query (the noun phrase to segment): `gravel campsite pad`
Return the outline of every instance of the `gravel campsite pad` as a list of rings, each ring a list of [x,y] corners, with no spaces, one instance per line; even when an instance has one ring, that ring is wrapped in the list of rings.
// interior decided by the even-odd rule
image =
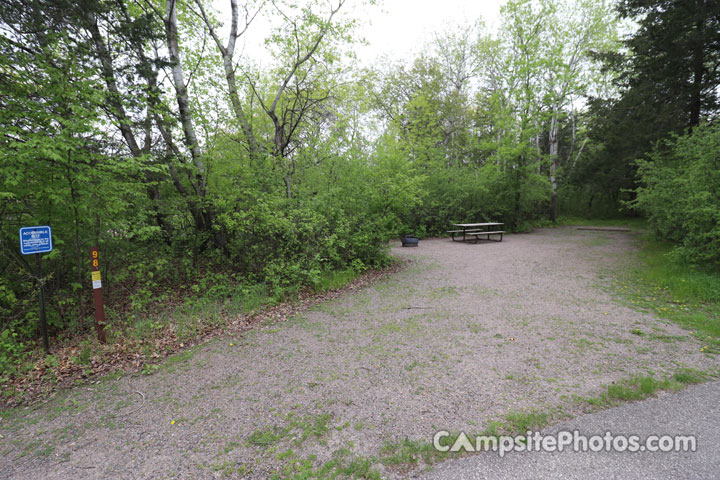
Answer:
[[[318,468],[334,458],[373,458],[388,443],[408,439],[430,442],[436,430],[479,432],[490,422],[513,412],[560,410],[568,415],[583,413],[575,398],[601,394],[605,385],[637,374],[661,376],[684,368],[717,368],[718,358],[704,354],[690,333],[653,315],[632,310],[614,292],[617,277],[638,245],[632,233],[592,231],[558,228],[505,237],[502,242],[461,243],[445,239],[421,240],[419,248],[393,247],[393,255],[408,261],[401,271],[372,286],[316,306],[283,323],[266,325],[242,336],[220,338],[170,358],[152,374],[109,378],[59,394],[49,401],[5,412],[0,423],[0,477],[35,479],[245,478],[289,477],[305,468]],[[371,466],[388,477],[408,475],[380,463]]]

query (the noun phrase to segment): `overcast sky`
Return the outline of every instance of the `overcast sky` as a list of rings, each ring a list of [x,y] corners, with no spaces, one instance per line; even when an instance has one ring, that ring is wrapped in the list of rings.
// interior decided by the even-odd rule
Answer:
[[[357,50],[358,58],[363,64],[368,65],[383,55],[393,58],[404,58],[419,52],[424,45],[433,38],[433,34],[446,32],[454,26],[471,23],[481,18],[492,32],[498,27],[500,6],[507,0],[379,0],[379,5],[358,7],[359,1],[351,0],[343,7],[343,13],[358,19],[361,25],[359,32],[370,44],[366,46],[359,46]],[[267,17],[259,16],[241,41],[245,54],[256,59],[262,64],[262,56],[267,53],[261,45],[269,25]],[[213,6],[219,11],[219,18],[225,25],[226,30],[229,26],[229,0],[212,0]],[[272,8],[268,6],[265,13],[272,15]]]
[[[357,16],[367,23],[361,30],[362,35],[371,43],[357,52],[362,62],[370,62],[378,56],[385,54],[391,57],[403,57],[419,51],[435,34],[445,32],[454,25],[470,23],[481,17],[488,28],[494,31],[499,24],[500,7],[507,0],[385,0],[382,5],[365,9],[364,13],[359,11]]]

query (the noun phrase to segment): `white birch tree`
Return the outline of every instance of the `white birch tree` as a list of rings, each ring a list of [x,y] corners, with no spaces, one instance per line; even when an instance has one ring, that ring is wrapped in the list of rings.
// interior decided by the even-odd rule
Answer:
[[[512,0],[503,7],[503,26],[499,38],[499,43],[487,81],[489,88],[515,123],[515,142],[535,150],[539,163],[538,167],[547,171],[551,187],[550,219],[556,221],[558,205],[558,178],[562,165],[560,131],[569,127],[571,139],[563,158],[576,160],[584,145],[584,140],[576,154],[577,109],[582,107],[587,94],[596,86],[604,83],[602,78],[598,78],[598,68],[593,68],[592,52],[612,50],[618,41],[617,20],[611,5],[607,0]]]

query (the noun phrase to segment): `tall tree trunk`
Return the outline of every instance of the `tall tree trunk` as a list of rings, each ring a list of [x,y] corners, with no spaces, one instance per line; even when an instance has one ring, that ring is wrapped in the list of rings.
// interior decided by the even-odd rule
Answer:
[[[145,146],[141,149],[132,129],[131,123],[123,105],[111,56],[101,32],[95,16],[91,14],[88,18],[88,27],[95,50],[100,61],[104,79],[109,92],[108,99],[114,115],[118,122],[121,134],[133,157],[139,157],[150,152],[151,132],[150,126],[151,122],[150,111],[157,107],[156,74],[148,75],[148,115],[145,126],[146,132]],[[163,215],[159,214],[159,205],[154,205],[158,223],[164,231],[164,235],[169,243],[170,233],[170,226]],[[159,196],[157,187],[153,185],[152,179],[148,179],[148,192],[150,199],[154,202]],[[139,53],[140,57],[145,62],[149,63],[140,49]]]
[[[215,216],[212,206],[205,203],[207,184],[207,178],[192,118],[192,113],[187,88],[185,82],[180,53],[177,23],[177,0],[166,0],[167,10],[167,18],[165,19],[167,44],[171,66],[171,73],[176,94],[179,116],[185,139],[185,144],[190,153],[195,171],[194,179],[190,183],[199,199],[199,214],[196,218],[197,228],[212,232],[214,244],[226,254],[228,253],[226,238],[222,229],[215,229]]]
[[[705,69],[704,46],[705,48],[705,25],[707,17],[706,4],[706,0],[699,0],[698,7],[696,25],[696,31],[693,35],[697,38],[696,43],[693,49],[692,59],[693,77],[691,88],[689,125],[691,129],[699,125],[702,106],[702,94]]]
[[[163,19],[169,56],[171,63],[171,73],[185,145],[190,153],[194,174],[187,175],[191,189],[186,188],[172,160],[172,156],[182,160],[184,154],[176,145],[162,114],[164,107],[159,99],[157,84],[157,72],[153,70],[146,74],[148,90],[148,119],[144,121],[145,133],[145,145],[141,148],[133,130],[133,121],[126,112],[119,87],[111,55],[99,26],[97,17],[93,14],[88,14],[88,29],[98,58],[100,62],[104,79],[109,93],[108,98],[121,133],[132,156],[137,158],[149,153],[151,140],[150,117],[153,120],[166,146],[168,153],[170,177],[175,187],[187,203],[188,209],[198,229],[212,232],[216,246],[227,253],[227,244],[225,236],[221,229],[214,229],[215,215],[211,207],[205,204],[207,178],[192,118],[192,113],[181,62],[177,24],[176,0],[166,0],[167,14]],[[147,66],[154,66],[154,62],[148,58],[140,45],[133,45],[139,59]],[[156,205],[155,211],[157,221],[169,235],[170,226]],[[157,188],[148,187],[148,195],[152,201],[159,199]],[[124,9],[126,22],[132,22]],[[125,7],[124,2],[119,2],[121,7]]]
[[[292,198],[291,184],[291,180],[290,173],[286,172],[284,176],[284,180],[286,189],[286,196],[288,199]]]
[[[227,44],[223,45],[204,9],[202,0],[195,0],[202,19],[209,31],[223,59],[223,63],[230,102],[235,117],[238,121],[246,139],[252,157],[260,152],[260,148],[253,131],[252,125],[244,111],[239,96],[233,61],[237,37],[241,36],[259,12],[261,7],[252,14],[246,11],[245,28],[239,33],[239,10],[237,0],[230,0],[231,10],[231,24]]]
[[[109,92],[108,99],[114,114],[118,121],[121,134],[131,153],[134,157],[138,157],[141,153],[140,148],[132,131],[131,122],[127,115],[122,103],[121,94],[119,90],[113,65],[111,56],[101,32],[97,21],[97,17],[93,14],[88,14],[88,29],[97,54],[101,63],[101,67],[104,79]]]
[[[549,153],[550,161],[549,176],[552,190],[551,199],[550,220],[554,223],[557,219],[557,206],[558,202],[557,193],[557,179],[556,177],[558,165],[558,141],[558,126],[557,115],[554,115],[552,119],[549,134]]]
[[[165,21],[166,28],[167,44],[171,66],[171,72],[175,90],[180,120],[185,139],[185,143],[191,155],[196,171],[196,183],[193,187],[201,198],[205,192],[204,166],[201,159],[201,154],[192,119],[190,104],[181,61],[178,37],[177,20],[177,0],[166,0],[167,8],[167,17]]]

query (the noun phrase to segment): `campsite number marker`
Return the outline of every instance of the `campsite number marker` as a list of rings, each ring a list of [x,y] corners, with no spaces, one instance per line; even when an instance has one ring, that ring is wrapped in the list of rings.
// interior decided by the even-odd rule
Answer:
[[[102,297],[102,286],[101,275],[99,265],[99,252],[97,247],[90,248],[91,266],[91,275],[93,287],[93,295],[95,310],[95,325],[99,341],[102,343],[106,343],[106,338],[104,330],[105,320],[104,309]]]

